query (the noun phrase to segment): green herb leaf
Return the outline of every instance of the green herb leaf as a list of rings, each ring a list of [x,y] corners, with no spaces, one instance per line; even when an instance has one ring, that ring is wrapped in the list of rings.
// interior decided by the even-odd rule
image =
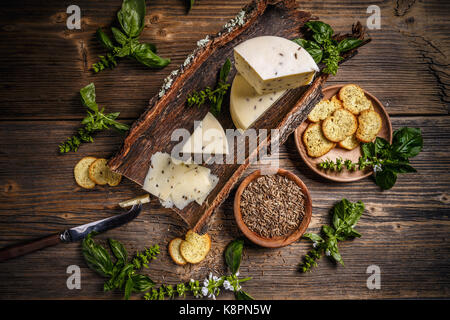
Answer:
[[[133,286],[134,283],[132,278],[130,277],[129,277],[126,282],[124,292],[124,299],[127,300],[128,300],[132,292]]]
[[[393,151],[395,155],[405,159],[415,157],[422,150],[423,146],[423,139],[419,128],[414,128],[404,127],[394,132],[393,141]]]
[[[238,290],[240,291],[235,292],[235,298],[238,300],[254,300],[254,298],[244,291],[242,290]]]
[[[92,134],[96,131],[107,129],[111,126],[122,132],[128,130],[129,126],[116,121],[115,120],[120,113],[112,113],[105,115],[103,107],[100,111],[96,102],[95,85],[92,83],[80,90],[81,100],[82,104],[88,108],[87,115],[81,122],[84,126],[84,127],[78,129],[78,133],[75,135],[69,138],[59,146],[60,153],[66,153],[70,151],[77,151],[82,142],[93,142]]]
[[[111,276],[113,268],[113,264],[110,256],[106,249],[99,245],[94,242],[92,238],[92,234],[89,234],[82,242],[82,252],[85,259],[89,267],[90,268],[105,277]]]
[[[305,22],[305,26],[311,30],[316,34],[320,34],[323,38],[327,38],[330,39],[334,32],[330,25],[327,24],[321,21],[310,21],[306,23]]]
[[[319,235],[311,233],[305,233],[303,236],[303,238],[312,240],[314,242],[320,242],[324,241],[322,237]]]
[[[128,260],[127,253],[122,243],[118,241],[113,239],[109,239],[109,243],[111,250],[116,258],[124,263]]]
[[[118,19],[121,26],[125,33],[130,37],[138,37],[144,27],[144,21],[146,9],[145,0],[123,0],[122,7],[117,14]]]
[[[223,99],[228,90],[230,85],[227,81],[228,75],[231,69],[231,63],[229,59],[227,59],[224,64],[221,68],[219,74],[219,80],[215,89],[213,90],[209,87],[207,87],[203,90],[199,92],[195,91],[191,93],[188,97],[187,102],[189,106],[195,105],[199,107],[205,103],[207,99],[211,103],[210,111],[215,117],[219,116]]]
[[[111,26],[111,30],[113,34],[115,39],[119,44],[124,45],[128,42],[128,39],[126,35],[121,32],[118,28],[112,27]]]
[[[141,63],[149,67],[154,68],[162,68],[166,66],[170,63],[170,59],[165,59],[160,57],[154,53],[151,49],[151,45],[150,44],[142,43],[144,44],[140,44],[135,48],[135,52],[133,54],[134,58]]]
[[[337,47],[337,48],[341,54],[342,53],[353,49],[356,48],[361,45],[362,41],[363,40],[358,39],[348,38],[341,41],[340,41]]]
[[[320,46],[316,42],[303,39],[294,39],[293,41],[298,44],[306,50],[312,57],[316,63],[319,63],[322,59],[323,55],[323,51]]]
[[[83,105],[96,112],[98,111],[98,105],[96,104],[96,100],[95,87],[94,83],[90,83],[90,84],[81,89],[80,88],[81,101]]]
[[[113,50],[115,46],[114,45],[108,36],[103,32],[101,28],[98,28],[96,32],[96,35],[98,39],[104,47],[110,50]]]
[[[155,284],[148,276],[139,274],[135,274],[130,277],[133,281],[133,291],[140,292],[148,291],[149,290],[154,287]]]
[[[226,263],[230,270],[232,274],[236,274],[238,271],[240,266],[244,241],[241,239],[237,239],[228,244],[228,245],[225,251],[225,259]]]
[[[397,179],[397,175],[395,172],[386,169],[375,173],[375,179],[376,183],[381,189],[386,190],[391,189],[395,184]]]

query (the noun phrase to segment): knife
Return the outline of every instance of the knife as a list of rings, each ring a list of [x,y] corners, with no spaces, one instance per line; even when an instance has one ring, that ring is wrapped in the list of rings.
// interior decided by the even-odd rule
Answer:
[[[61,243],[67,243],[79,241],[85,238],[89,233],[94,231],[100,233],[123,225],[135,219],[140,213],[142,209],[142,204],[133,205],[133,207],[128,212],[124,213],[100,220],[65,230],[63,232],[55,234],[23,244],[14,245],[0,250],[0,262],[1,262],[20,256],[51,246]]]

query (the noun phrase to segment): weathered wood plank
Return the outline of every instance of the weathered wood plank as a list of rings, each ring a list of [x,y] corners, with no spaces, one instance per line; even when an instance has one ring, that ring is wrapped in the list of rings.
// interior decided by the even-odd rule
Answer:
[[[393,117],[393,128],[404,126],[422,127],[425,143],[424,151],[411,162],[420,171],[416,174],[402,175],[393,190],[382,192],[369,178],[350,184],[328,182],[310,172],[297,154],[292,136],[280,150],[281,167],[294,171],[307,184],[313,199],[313,217],[309,231],[316,231],[324,223],[329,223],[329,208],[343,196],[353,201],[362,199],[368,208],[358,225],[363,238],[341,244],[340,249],[347,267],[336,267],[324,258],[312,273],[303,275],[296,272],[297,264],[310,247],[309,243],[303,240],[285,248],[272,250],[259,248],[248,242],[241,270],[242,275],[254,276],[244,287],[257,298],[297,299],[325,298],[329,299],[348,298],[449,297],[450,290],[448,257],[450,253],[448,235],[450,230],[449,215],[450,187],[449,158],[442,146],[450,143],[450,119],[446,117]],[[126,179],[116,188],[97,187],[93,190],[83,190],[76,186],[72,174],[73,167],[80,158],[87,155],[108,157],[123,139],[111,131],[97,135],[94,143],[82,146],[78,153],[58,156],[56,146],[60,140],[71,133],[78,122],[37,121],[33,122],[3,121],[0,139],[0,180],[2,204],[0,208],[0,245],[3,246],[38,237],[75,225],[105,217],[116,211],[116,202],[141,194],[139,187]],[[104,294],[102,290],[102,279],[88,269],[82,259],[79,244],[69,244],[47,249],[0,265],[0,295],[4,298],[88,298],[96,299],[121,298],[120,293]],[[204,276],[211,271],[223,272],[222,252],[228,241],[240,235],[232,214],[234,191],[213,217],[209,231],[213,240],[213,248],[206,260],[197,266],[179,267],[171,262],[165,249],[171,238],[182,235],[186,230],[185,224],[168,210],[160,207],[157,200],[146,206],[142,215],[129,224],[99,236],[101,240],[111,237],[122,241],[130,252],[141,249],[154,243],[160,243],[163,252],[147,272],[155,281],[174,283]],[[73,263],[82,267],[82,290],[67,290],[65,282],[68,276],[64,269]],[[371,264],[379,265],[382,271],[382,289],[371,291],[366,288],[366,267]],[[258,168],[255,164],[246,174]],[[50,129],[50,134],[37,134]]]

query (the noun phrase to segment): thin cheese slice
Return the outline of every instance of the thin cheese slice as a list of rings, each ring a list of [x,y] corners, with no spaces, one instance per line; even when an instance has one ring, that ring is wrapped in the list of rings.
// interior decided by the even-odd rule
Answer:
[[[194,130],[192,134],[183,146],[182,153],[197,153],[220,154],[228,154],[228,145],[225,132],[223,128],[217,119],[209,111],[205,117]]]
[[[280,37],[272,36],[263,36],[250,39],[238,45],[234,49],[235,65],[238,71],[259,94],[264,94],[268,92],[277,91],[296,88],[311,83],[315,73],[320,70],[309,53],[295,42]]]
[[[158,152],[151,157],[151,165],[144,182],[143,189],[159,198],[162,205],[168,208],[175,206],[181,210],[187,205],[194,201],[201,205],[205,200],[209,194],[215,187],[219,179],[212,174],[209,168],[203,167],[191,162],[185,163],[178,161],[174,161],[169,154]]]
[[[287,91],[285,90],[278,91],[261,95],[257,93],[249,83],[239,74],[237,74],[234,79],[232,85],[230,97],[230,111],[233,122],[238,129],[245,130],[251,126],[256,121]]]

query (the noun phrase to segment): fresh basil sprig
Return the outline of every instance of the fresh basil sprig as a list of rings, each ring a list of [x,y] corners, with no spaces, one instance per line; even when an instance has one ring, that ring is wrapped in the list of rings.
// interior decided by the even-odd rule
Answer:
[[[66,153],[72,151],[77,151],[82,142],[93,142],[92,134],[97,131],[105,130],[111,128],[111,127],[121,132],[125,132],[129,129],[128,125],[121,123],[116,120],[120,113],[118,112],[106,114],[104,112],[104,108],[100,109],[99,108],[96,102],[95,85],[91,83],[80,90],[81,100],[82,104],[87,108],[87,115],[81,122],[84,127],[79,128],[77,134],[67,139],[66,141],[59,145],[59,149],[60,153]]]
[[[335,205],[332,211],[332,226],[326,225],[322,226],[322,236],[314,233],[305,233],[303,237],[312,241],[313,243],[313,249],[304,257],[304,261],[301,265],[301,271],[304,272],[310,271],[313,267],[317,266],[317,260],[321,258],[323,254],[344,265],[344,263],[338,249],[338,241],[343,241],[355,238],[356,237],[361,237],[360,233],[354,229],[361,216],[364,211],[364,204],[360,201],[353,203],[344,198]]]
[[[312,34],[310,40],[302,39],[294,39],[293,41],[303,47],[313,58],[316,63],[323,62],[326,66],[323,70],[323,72],[336,75],[339,63],[342,59],[341,54],[357,47],[362,43],[363,40],[351,38],[344,39],[339,42],[331,38],[333,37],[334,32],[331,26],[321,21],[310,21],[304,24]]]
[[[420,129],[416,128],[404,127],[395,131],[394,132],[392,144],[380,137],[377,137],[374,142],[366,143],[361,144],[361,152],[362,154],[357,163],[339,158],[334,161],[327,159],[318,164],[319,169],[342,172],[344,166],[351,171],[358,169],[363,170],[370,168],[374,171],[375,178],[375,182],[381,189],[386,190],[390,189],[395,185],[398,174],[416,172],[416,169],[411,166],[408,159],[417,156],[423,148],[423,140]]]
[[[210,104],[210,111],[215,117],[219,116],[223,99],[228,90],[230,85],[227,81],[228,76],[231,69],[231,63],[229,59],[227,59],[222,67],[221,67],[219,75],[219,80],[214,91],[211,87],[207,87],[203,90],[199,92],[195,91],[191,93],[188,97],[187,102],[189,106],[195,105],[199,107],[205,103],[207,99]]]
[[[155,245],[142,252],[138,252],[131,262],[128,261],[128,255],[123,245],[118,240],[109,239],[109,246],[117,262],[113,262],[111,256],[105,248],[93,241],[91,232],[82,242],[82,253],[89,267],[104,277],[110,278],[104,284],[104,291],[109,291],[117,289],[124,291],[124,299],[129,299],[132,292],[144,292],[150,290],[155,284],[148,276],[136,273],[143,266],[148,268],[148,262],[156,258],[156,255],[159,254],[159,246]]]
[[[117,58],[130,57],[151,68],[162,68],[170,63],[170,59],[166,59],[159,57],[156,53],[156,45],[149,43],[139,43],[139,36],[145,25],[145,15],[146,11],[145,0],[124,0],[121,8],[117,14],[117,17],[122,30],[114,27],[111,28],[116,44],[99,28],[96,33],[98,39],[103,46],[110,51],[106,55],[100,56],[100,60],[92,66],[94,72],[98,72],[108,68],[114,68],[117,64]]]

